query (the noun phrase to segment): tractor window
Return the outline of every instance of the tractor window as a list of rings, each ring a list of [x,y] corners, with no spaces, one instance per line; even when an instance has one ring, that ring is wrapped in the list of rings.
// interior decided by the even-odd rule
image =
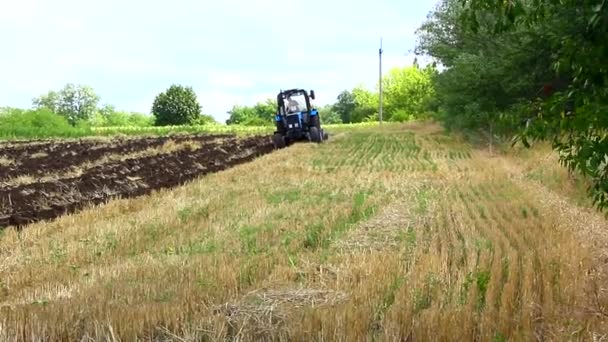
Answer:
[[[284,104],[285,102],[286,111],[287,113],[291,113],[302,112],[307,110],[306,101],[306,99],[304,95],[291,95],[290,97],[286,98]]]

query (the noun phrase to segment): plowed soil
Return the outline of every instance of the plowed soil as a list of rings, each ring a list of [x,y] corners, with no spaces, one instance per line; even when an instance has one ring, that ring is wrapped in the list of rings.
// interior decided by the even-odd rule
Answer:
[[[188,140],[204,143],[201,148],[180,150],[174,152],[108,163],[90,168],[78,177],[0,188],[0,227],[13,226],[19,227],[36,221],[52,219],[64,214],[73,212],[90,204],[99,204],[116,197],[122,198],[143,195],[158,189],[173,187],[201,175],[222,170],[235,165],[249,161],[258,156],[271,152],[273,148],[270,138],[262,136],[239,139],[234,137],[202,136],[172,138],[177,142]],[[33,174],[40,175],[53,170],[68,168],[75,163],[98,159],[108,153],[126,153],[164,144],[169,138],[151,139],[131,140],[128,144],[101,146],[97,146],[92,142],[81,142],[74,144],[61,144],[61,148],[45,147],[44,152],[49,156],[31,159],[26,158],[27,153],[39,149],[39,145],[29,151],[26,145],[18,146],[22,150],[16,155],[17,167],[3,167],[0,177],[15,176],[22,174]]]
[[[24,175],[39,177],[51,173],[66,170],[86,162],[91,162],[110,154],[127,154],[142,151],[146,149],[159,147],[171,140],[177,143],[189,141],[204,143],[218,139],[233,137],[229,135],[183,135],[185,136],[110,140],[103,142],[87,139],[65,142],[43,142],[29,145],[25,144],[14,146],[0,146],[0,155],[12,159],[14,164],[0,168],[0,182],[5,181],[11,178]]]

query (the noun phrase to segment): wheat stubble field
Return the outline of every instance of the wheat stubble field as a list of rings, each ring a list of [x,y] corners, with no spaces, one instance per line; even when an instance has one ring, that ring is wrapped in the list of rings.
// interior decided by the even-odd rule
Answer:
[[[608,221],[581,202],[577,185],[547,152],[527,151],[489,154],[447,135],[434,125],[416,123],[340,132],[323,145],[302,144],[258,157],[254,161],[193,180],[186,185],[137,198],[118,200],[55,220],[33,224],[18,232],[10,228],[0,233],[0,340],[206,341],[235,340],[419,341],[423,340],[494,341],[567,340],[599,341],[608,339]]]

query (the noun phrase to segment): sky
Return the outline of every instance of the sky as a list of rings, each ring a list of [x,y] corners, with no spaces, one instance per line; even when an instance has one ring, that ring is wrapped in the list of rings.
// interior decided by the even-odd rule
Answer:
[[[434,7],[437,0],[404,1],[400,0],[306,0],[289,2],[284,0],[198,0],[22,0],[16,1],[0,0],[0,106],[31,108],[31,99],[52,90],[58,90],[68,83],[90,85],[101,98],[100,104],[110,103],[120,110],[149,113],[154,97],[172,84],[192,86],[205,112],[223,123],[233,105],[251,105],[269,98],[274,98],[280,89],[301,88],[315,91],[318,105],[333,103],[340,92],[360,84],[374,90],[378,80],[378,49],[381,36],[383,40],[383,71],[412,64],[416,39],[415,31]]]

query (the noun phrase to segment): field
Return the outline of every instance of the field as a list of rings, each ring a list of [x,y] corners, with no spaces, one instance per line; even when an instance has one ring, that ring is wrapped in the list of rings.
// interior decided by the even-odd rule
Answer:
[[[66,191],[78,188],[80,194],[100,194],[65,180],[91,175],[92,183],[127,193],[144,191],[135,184],[181,178],[189,181],[179,187],[146,192],[145,196],[116,200],[50,221],[31,224],[22,230],[5,229],[0,237],[0,340],[21,341],[39,340],[170,341],[267,340],[398,341],[427,340],[490,341],[569,340],[600,341],[608,339],[608,221],[589,207],[581,195],[581,184],[567,174],[546,149],[494,152],[473,147],[432,124],[416,123],[339,131],[325,145],[299,144],[269,154],[261,138],[190,137],[184,141],[146,140],[140,143],[91,142],[92,146],[78,147],[52,143],[44,152],[34,145],[2,145],[2,151],[17,150],[1,161],[3,182],[12,194],[41,193],[65,201],[57,187],[44,188],[39,184],[68,184]],[[191,165],[229,164],[240,151],[250,151],[241,157],[252,161],[200,177],[206,170]],[[47,161],[48,166],[26,168],[15,168],[33,158]],[[68,152],[87,150],[93,157]],[[126,176],[143,178],[125,182]]]

